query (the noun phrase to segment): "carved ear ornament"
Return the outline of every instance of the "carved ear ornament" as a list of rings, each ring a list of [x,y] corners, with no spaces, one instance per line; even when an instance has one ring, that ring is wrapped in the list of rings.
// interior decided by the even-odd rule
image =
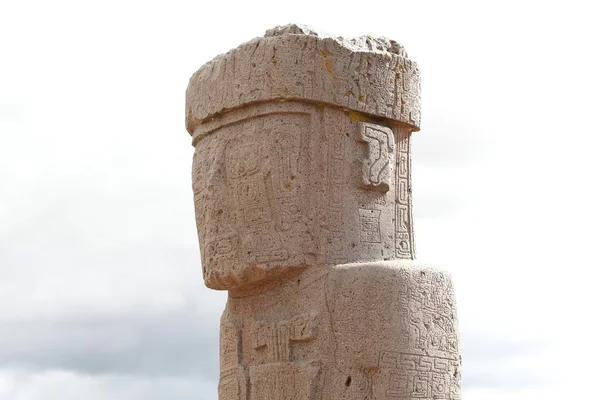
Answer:
[[[389,128],[378,125],[366,123],[359,123],[359,132],[356,139],[367,144],[367,152],[365,160],[363,160],[362,177],[362,184],[366,189],[384,192],[388,192],[391,186],[390,181],[393,175],[392,171],[392,167],[394,160],[394,137],[393,132]]]

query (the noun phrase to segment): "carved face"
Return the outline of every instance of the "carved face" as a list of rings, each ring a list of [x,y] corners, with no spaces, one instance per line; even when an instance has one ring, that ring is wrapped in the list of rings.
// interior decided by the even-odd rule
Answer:
[[[193,178],[197,221],[205,280],[208,286],[220,289],[237,287],[282,274],[287,269],[306,266],[306,251],[311,248],[310,238],[307,234],[306,220],[302,218],[301,207],[306,185],[304,172],[307,162],[301,151],[303,132],[309,131],[310,116],[301,114],[281,115],[274,114],[244,121],[223,127],[203,138],[197,143],[194,158]]]
[[[256,105],[227,114],[201,128],[194,156],[193,181],[196,214],[204,277],[207,286],[216,289],[232,289],[271,279],[280,279],[312,265],[331,265],[351,262],[413,257],[410,209],[408,131],[395,131],[387,126],[370,122],[338,109],[286,102]]]

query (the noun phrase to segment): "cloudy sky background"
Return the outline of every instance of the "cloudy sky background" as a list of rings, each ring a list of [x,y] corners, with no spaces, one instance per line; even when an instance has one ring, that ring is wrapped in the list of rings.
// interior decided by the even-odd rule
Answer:
[[[464,400],[496,399],[533,400],[588,398],[597,392],[598,350],[598,208],[600,71],[598,14],[593,1],[456,1],[298,2],[106,1],[2,1],[0,7],[0,400],[215,400],[218,371],[218,321],[227,297],[202,285],[190,179],[192,148],[184,124],[184,92],[190,75],[205,62],[276,25],[294,22],[309,24],[333,34],[387,36],[404,44],[410,57],[421,65],[423,124],[413,143],[414,205],[418,256],[453,272],[464,348]]]

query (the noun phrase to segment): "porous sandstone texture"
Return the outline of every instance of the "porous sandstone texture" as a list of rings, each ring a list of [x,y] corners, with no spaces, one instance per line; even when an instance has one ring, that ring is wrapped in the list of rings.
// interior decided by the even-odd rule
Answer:
[[[453,287],[448,274],[416,261],[412,218],[410,141],[420,122],[420,72],[397,41],[367,36],[353,39],[335,38],[295,24],[271,29],[261,38],[257,38],[211,60],[191,77],[186,96],[186,125],[194,142],[193,187],[204,280],[210,288],[230,291],[221,322],[219,400],[279,400],[347,399],[357,400],[460,399],[460,352]]]

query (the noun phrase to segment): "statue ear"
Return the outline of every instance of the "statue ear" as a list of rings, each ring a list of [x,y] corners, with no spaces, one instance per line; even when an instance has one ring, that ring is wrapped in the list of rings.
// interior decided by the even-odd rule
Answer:
[[[384,193],[390,190],[393,173],[392,169],[395,161],[394,151],[395,147],[394,142],[394,136],[392,130],[384,126],[360,122],[359,127],[358,140],[367,144],[367,149],[366,158],[363,162],[362,177],[362,184],[366,189],[379,191]]]

